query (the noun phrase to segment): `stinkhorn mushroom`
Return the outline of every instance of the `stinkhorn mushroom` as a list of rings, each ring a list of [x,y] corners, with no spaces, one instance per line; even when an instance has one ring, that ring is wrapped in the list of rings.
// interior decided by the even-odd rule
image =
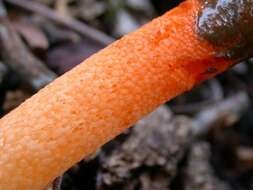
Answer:
[[[213,0],[187,0],[176,8],[147,24],[138,30],[117,41],[88,59],[68,73],[57,79],[38,93],[0,120],[0,189],[17,190],[41,190],[55,178],[64,172],[74,164],[95,151],[104,144],[115,137],[142,117],[153,110],[159,105],[188,90],[203,81],[227,69],[235,63],[251,54],[252,35],[248,35],[253,29],[252,9],[252,1],[248,0],[235,1]]]

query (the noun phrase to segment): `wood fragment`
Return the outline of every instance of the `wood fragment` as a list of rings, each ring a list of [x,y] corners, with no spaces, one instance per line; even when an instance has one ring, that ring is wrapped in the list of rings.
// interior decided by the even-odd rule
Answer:
[[[73,18],[65,15],[61,15],[47,7],[41,4],[34,1],[20,0],[4,0],[7,2],[11,4],[22,8],[29,11],[36,13],[53,21],[57,23],[65,26],[83,35],[84,36],[102,44],[103,45],[107,45],[113,42],[114,40],[113,38],[96,29],[93,28]]]

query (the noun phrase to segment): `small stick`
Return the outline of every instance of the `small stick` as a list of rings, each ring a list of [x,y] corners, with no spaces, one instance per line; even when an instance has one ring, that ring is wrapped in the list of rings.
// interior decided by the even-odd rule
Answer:
[[[24,9],[41,15],[55,22],[65,26],[81,34],[82,35],[102,44],[103,45],[107,45],[111,43],[116,40],[111,37],[98,30],[91,27],[71,17],[63,15],[58,14],[54,11],[39,3],[33,1],[21,0],[4,0],[7,2],[13,5],[20,7]]]
[[[195,135],[200,136],[207,133],[214,126],[219,126],[219,124],[227,126],[230,126],[240,119],[241,115],[249,108],[250,102],[249,98],[246,92],[241,91],[230,97],[224,100],[218,102],[213,105],[206,108],[200,111],[195,117],[193,121],[193,130]]]

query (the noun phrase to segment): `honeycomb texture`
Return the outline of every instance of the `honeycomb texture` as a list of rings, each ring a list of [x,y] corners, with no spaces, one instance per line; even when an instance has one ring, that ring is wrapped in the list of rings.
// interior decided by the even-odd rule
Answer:
[[[97,150],[100,146],[106,143],[159,105],[181,93],[190,89],[197,83],[214,75],[206,72],[209,67],[215,67],[219,73],[228,67],[229,63],[221,59],[213,58],[213,48],[206,43],[198,39],[194,31],[195,18],[199,7],[198,0],[188,0],[177,8],[154,20],[137,31],[126,36],[88,59],[84,62],[49,85],[9,114],[0,120],[0,189],[17,190],[40,190],[46,187],[53,179],[61,174],[81,159]]]

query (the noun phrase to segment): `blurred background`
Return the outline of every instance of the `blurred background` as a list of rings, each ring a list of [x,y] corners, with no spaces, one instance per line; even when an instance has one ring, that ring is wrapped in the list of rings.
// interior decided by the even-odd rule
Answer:
[[[138,123],[131,129],[103,147],[97,153],[82,161],[54,181],[46,190],[151,190],[253,190],[253,108],[252,104],[253,86],[253,60],[249,59],[216,78],[204,83],[191,92],[181,96],[161,107]],[[178,5],[181,0],[0,0],[0,113],[2,117],[57,77],[63,74],[91,55],[122,36],[138,28],[149,21]]]

